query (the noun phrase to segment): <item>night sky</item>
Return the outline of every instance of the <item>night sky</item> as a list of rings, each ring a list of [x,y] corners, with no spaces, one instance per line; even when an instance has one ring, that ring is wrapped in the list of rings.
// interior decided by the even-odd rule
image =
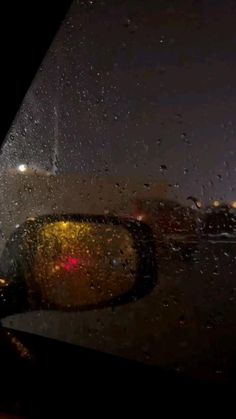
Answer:
[[[75,172],[79,176],[111,176],[118,180],[127,178],[151,183],[164,180],[169,186],[170,194],[184,200],[189,194],[207,202],[211,199],[220,198],[230,201],[236,199],[234,184],[236,166],[235,162],[236,86],[236,27],[235,22],[236,10],[235,1],[136,1],[79,1],[74,3],[64,23],[56,37],[24,100],[20,111],[7,138],[2,158],[8,168],[26,162],[50,170],[55,129],[54,107],[57,107],[59,135],[58,174]]]

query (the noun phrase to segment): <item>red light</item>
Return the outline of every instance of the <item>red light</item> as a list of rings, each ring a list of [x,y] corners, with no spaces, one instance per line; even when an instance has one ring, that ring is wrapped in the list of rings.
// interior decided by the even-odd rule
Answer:
[[[71,256],[66,256],[62,262],[61,261],[61,265],[67,272],[71,272],[73,271],[75,272],[79,270],[79,259]]]

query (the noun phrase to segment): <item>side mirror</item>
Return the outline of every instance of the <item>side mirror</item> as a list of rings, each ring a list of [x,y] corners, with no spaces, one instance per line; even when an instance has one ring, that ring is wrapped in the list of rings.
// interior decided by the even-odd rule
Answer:
[[[0,262],[0,267],[11,284],[10,288],[19,287],[27,291],[28,304],[30,308],[38,309],[81,310],[120,304],[138,299],[152,290],[157,281],[156,250],[151,230],[148,226],[141,222],[114,217],[75,215],[62,215],[58,216],[43,216],[29,220],[20,227],[16,231],[7,243]]]

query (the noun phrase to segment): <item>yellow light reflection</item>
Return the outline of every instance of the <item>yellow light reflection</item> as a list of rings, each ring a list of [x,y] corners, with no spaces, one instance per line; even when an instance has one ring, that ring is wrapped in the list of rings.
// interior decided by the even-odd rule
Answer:
[[[220,205],[220,201],[219,200],[215,200],[214,202],[213,200],[213,206],[215,207],[219,207]]]
[[[129,291],[134,286],[137,259],[132,237],[126,229],[121,226],[110,226],[94,223],[63,221],[48,224],[41,229],[39,234],[33,274],[40,287],[44,301],[64,307],[68,307],[98,304]]]
[[[4,279],[0,278],[0,285],[4,285],[2,286],[7,285],[8,285],[8,281]]]
[[[136,217],[137,220],[139,221],[143,221],[145,217],[144,214],[138,214]]]
[[[66,228],[69,227],[69,222],[61,222],[60,225],[62,228]]]

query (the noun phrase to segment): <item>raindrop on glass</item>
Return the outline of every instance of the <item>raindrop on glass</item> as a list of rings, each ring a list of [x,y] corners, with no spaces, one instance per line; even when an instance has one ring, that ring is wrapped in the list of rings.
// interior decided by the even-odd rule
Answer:
[[[186,133],[185,132],[181,134],[181,138],[185,143],[190,145],[191,144],[189,138],[188,138]]]
[[[163,165],[160,165],[160,171],[161,173],[165,173],[167,170],[167,166],[165,164],[161,164]]]

